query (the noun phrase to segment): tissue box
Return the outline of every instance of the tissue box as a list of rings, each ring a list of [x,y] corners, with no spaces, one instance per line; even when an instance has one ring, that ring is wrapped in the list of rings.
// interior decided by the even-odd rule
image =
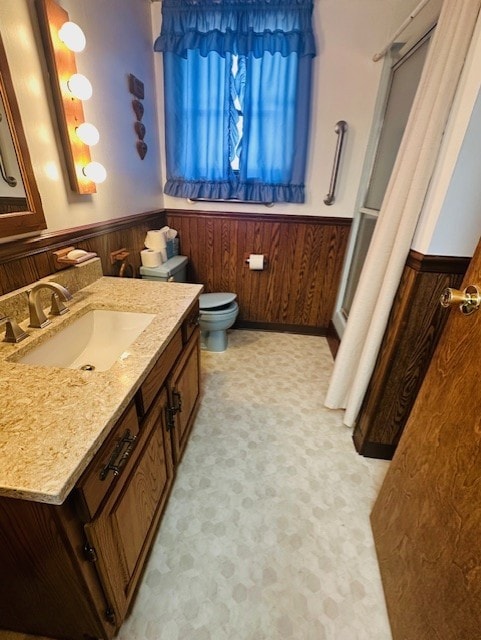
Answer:
[[[169,259],[175,256],[179,255],[179,240],[176,236],[176,238],[170,239],[166,241],[166,247],[167,259]]]

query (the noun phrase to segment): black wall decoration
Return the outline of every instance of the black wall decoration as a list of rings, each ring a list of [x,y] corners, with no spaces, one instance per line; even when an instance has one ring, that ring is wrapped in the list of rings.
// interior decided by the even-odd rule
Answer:
[[[137,136],[136,148],[141,159],[143,160],[147,152],[148,148],[144,140],[146,130],[145,125],[141,122],[144,114],[144,104],[140,101],[144,99],[144,83],[132,74],[129,74],[129,91],[135,97],[132,101],[132,106],[136,117],[136,121],[134,124],[134,129]]]

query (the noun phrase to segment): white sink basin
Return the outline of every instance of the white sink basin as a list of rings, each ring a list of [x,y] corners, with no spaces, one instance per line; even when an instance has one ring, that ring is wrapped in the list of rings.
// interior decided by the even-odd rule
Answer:
[[[153,319],[155,314],[129,312],[106,310],[91,310],[23,356],[16,361],[26,364],[88,370],[107,371],[116,361],[125,360],[129,355],[128,348]]]

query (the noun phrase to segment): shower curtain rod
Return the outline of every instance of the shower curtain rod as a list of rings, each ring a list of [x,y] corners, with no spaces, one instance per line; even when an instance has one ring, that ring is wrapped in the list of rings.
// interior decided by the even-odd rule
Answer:
[[[375,54],[372,58],[374,62],[380,61],[379,60],[384,57],[394,43],[396,39],[406,28],[412,21],[428,3],[431,0],[421,0],[421,1],[393,35],[388,43],[380,52]]]

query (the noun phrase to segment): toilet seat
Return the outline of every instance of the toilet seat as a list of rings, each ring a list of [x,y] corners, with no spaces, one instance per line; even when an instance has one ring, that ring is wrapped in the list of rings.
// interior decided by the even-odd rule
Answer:
[[[238,309],[238,305],[235,300],[229,304],[220,307],[208,309],[200,309],[200,314],[202,319],[215,318],[221,318],[232,313],[237,313]]]
[[[217,293],[211,293],[201,294],[199,297],[199,306],[201,311],[211,311],[220,310],[224,307],[226,307],[232,303],[237,297],[235,293],[225,292],[221,292]]]

